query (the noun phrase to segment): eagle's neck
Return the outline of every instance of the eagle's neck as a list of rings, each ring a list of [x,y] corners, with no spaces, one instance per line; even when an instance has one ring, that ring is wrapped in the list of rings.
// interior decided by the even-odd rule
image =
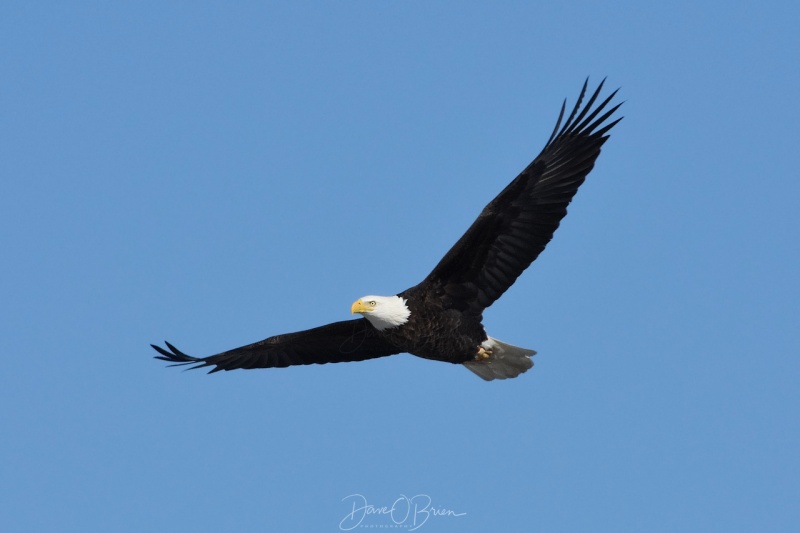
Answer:
[[[370,296],[369,298],[375,300],[377,304],[373,311],[363,314],[377,330],[383,330],[405,324],[408,320],[410,315],[410,311],[406,304],[406,300],[398,296]]]

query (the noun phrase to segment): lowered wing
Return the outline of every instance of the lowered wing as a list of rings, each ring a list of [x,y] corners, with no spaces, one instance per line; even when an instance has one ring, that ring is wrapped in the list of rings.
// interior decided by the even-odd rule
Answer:
[[[359,319],[334,323],[305,331],[274,336],[252,344],[203,358],[192,357],[183,353],[169,343],[165,343],[168,350],[155,345],[151,345],[160,355],[155,358],[181,365],[197,364],[193,368],[216,366],[209,373],[226,370],[283,367],[298,365],[361,361],[395,354],[400,352],[384,340],[373,326],[365,319]]]
[[[581,110],[581,105],[587,89],[588,78],[569,117],[561,128],[561,122],[564,116],[565,102],[554,130],[544,149],[499,195],[486,206],[477,219],[422,283],[430,283],[443,288],[445,303],[450,307],[479,314],[501,296],[537,257],[551,239],[561,220],[566,214],[568,205],[587,175],[591,171],[610,130],[621,118],[606,122],[621,104],[602,112],[615,95],[615,91],[598,105],[594,105],[603,86],[602,81]]]

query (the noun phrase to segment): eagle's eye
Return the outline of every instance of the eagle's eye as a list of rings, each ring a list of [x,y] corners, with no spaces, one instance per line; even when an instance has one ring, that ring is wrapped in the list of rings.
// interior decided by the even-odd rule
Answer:
[[[369,300],[368,305],[372,307],[376,306],[376,301],[370,301]]]

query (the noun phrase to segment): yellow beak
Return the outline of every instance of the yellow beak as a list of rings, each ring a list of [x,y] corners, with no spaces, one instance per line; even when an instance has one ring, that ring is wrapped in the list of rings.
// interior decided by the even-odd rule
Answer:
[[[367,311],[367,307],[366,307],[361,299],[358,300],[352,304],[351,309],[351,314],[362,313],[366,311]]]

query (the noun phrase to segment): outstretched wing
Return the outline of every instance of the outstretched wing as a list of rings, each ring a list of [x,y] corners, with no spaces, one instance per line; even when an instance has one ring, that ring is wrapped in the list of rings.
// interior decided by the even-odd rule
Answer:
[[[160,355],[155,358],[181,365],[196,364],[193,368],[216,366],[209,373],[226,370],[283,367],[298,365],[361,361],[395,354],[400,352],[382,338],[377,330],[365,319],[360,319],[334,323],[309,330],[270,337],[259,342],[203,358],[197,358],[185,354],[170,344],[165,342],[169,351],[155,345],[151,345]]]
[[[588,84],[587,78],[576,104],[565,124],[559,130],[565,109],[565,101],[554,130],[543,151],[493,200],[487,205],[473,224],[421,284],[432,283],[444,290],[442,297],[449,307],[478,314],[499,298],[537,257],[551,239],[561,220],[566,214],[568,205],[587,175],[591,171],[610,130],[621,118],[605,123],[621,104],[616,105],[598,117],[615,95],[615,91],[597,106],[593,107],[603,86],[602,81],[584,107],[580,109]]]

